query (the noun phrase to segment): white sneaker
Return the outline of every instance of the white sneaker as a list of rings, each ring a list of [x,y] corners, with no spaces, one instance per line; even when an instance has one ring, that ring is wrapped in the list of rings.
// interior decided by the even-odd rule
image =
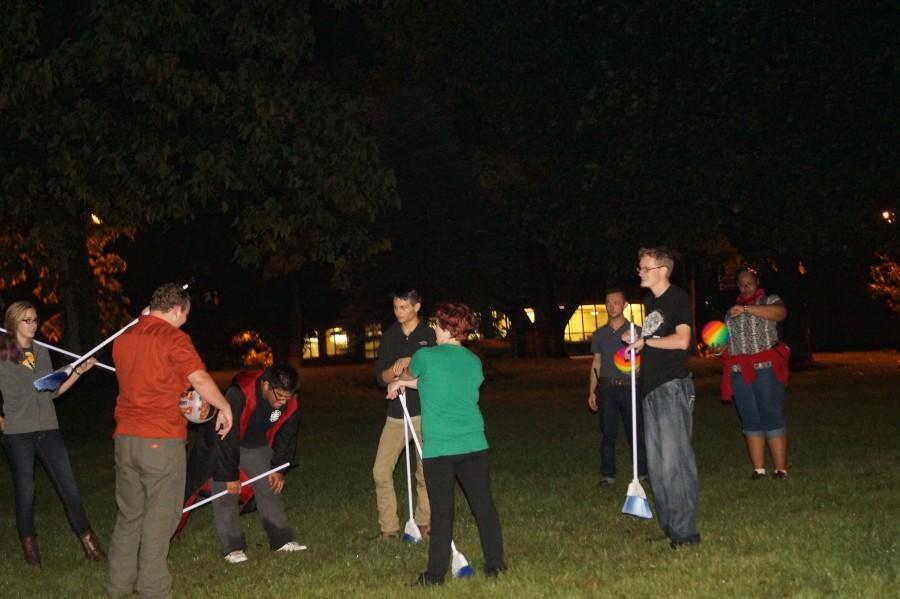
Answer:
[[[224,556],[224,560],[229,563],[235,564],[244,562],[248,561],[248,558],[243,550],[235,550]]]
[[[307,550],[307,546],[301,545],[294,541],[291,541],[284,544],[283,546],[276,550],[276,552],[297,552]]]

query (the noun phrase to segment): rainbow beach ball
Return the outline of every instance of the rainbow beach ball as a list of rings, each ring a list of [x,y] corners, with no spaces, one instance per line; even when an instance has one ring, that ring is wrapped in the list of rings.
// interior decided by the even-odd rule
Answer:
[[[701,331],[701,337],[703,342],[708,346],[712,348],[723,348],[728,341],[729,337],[729,332],[727,327],[722,321],[713,320],[704,325]]]
[[[630,353],[626,352],[626,348],[622,347],[615,352],[614,359],[614,363],[618,370],[619,370],[623,373],[630,374],[632,365],[630,359]],[[640,370],[640,361],[641,359],[640,354],[636,354],[635,357],[634,363],[636,370]]]

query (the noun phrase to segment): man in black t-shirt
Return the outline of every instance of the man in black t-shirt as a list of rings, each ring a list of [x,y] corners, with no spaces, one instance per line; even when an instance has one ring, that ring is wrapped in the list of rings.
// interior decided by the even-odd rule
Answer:
[[[671,548],[699,543],[700,537],[696,523],[698,496],[698,482],[695,458],[691,443],[694,388],[687,360],[692,337],[690,299],[684,290],[669,283],[675,260],[667,248],[641,248],[638,254],[641,286],[651,290],[645,300],[646,313],[640,338],[632,340],[627,332],[622,339],[642,355],[640,387],[642,396],[647,464],[660,525],[671,542]]]
[[[435,332],[424,322],[420,320],[421,296],[415,289],[393,294],[393,310],[397,321],[382,335],[375,364],[376,381],[382,387],[399,378],[408,367],[413,354],[421,348],[435,345]],[[387,416],[379,442],[373,470],[380,530],[377,541],[387,541],[400,538],[400,523],[397,513],[397,502],[393,476],[398,459],[405,447],[403,411],[399,401],[389,401],[387,407]],[[428,535],[430,523],[430,507],[425,482],[421,458],[416,454],[416,484],[417,500],[414,519],[423,537]],[[421,439],[421,411],[418,392],[414,389],[406,389],[406,402],[416,434]]]

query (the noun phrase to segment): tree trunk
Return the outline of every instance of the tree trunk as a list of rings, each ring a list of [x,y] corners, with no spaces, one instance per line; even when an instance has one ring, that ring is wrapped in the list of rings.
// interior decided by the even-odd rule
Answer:
[[[61,303],[61,313],[63,330],[62,345],[72,351],[79,353],[86,351],[96,345],[99,341],[100,322],[98,302],[98,287],[89,264],[86,244],[83,238],[72,240],[68,246],[68,250],[61,259],[59,269],[61,274],[59,287]]]
[[[788,318],[784,321],[782,333],[784,340],[791,349],[790,365],[792,370],[803,370],[811,367],[814,363],[811,342],[810,291],[812,284],[811,279],[814,275],[809,272],[805,274],[800,273],[798,267],[801,261],[793,256],[784,260],[778,260],[783,267],[779,277],[782,283],[782,296],[788,310]]]
[[[289,308],[287,336],[287,356],[280,356],[279,359],[297,369],[301,366],[304,341],[304,334],[302,324],[303,320],[302,309],[300,301],[300,284],[296,275],[291,275],[289,283]]]

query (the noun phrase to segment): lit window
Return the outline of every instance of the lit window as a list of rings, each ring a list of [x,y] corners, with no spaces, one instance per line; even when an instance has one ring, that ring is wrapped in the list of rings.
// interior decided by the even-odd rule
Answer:
[[[365,349],[365,359],[373,359],[377,358],[378,350],[380,346],[380,341],[382,334],[382,329],[381,324],[374,324],[365,325],[364,329],[365,341],[364,339]]]
[[[303,353],[303,359],[315,359],[319,358],[319,342],[318,333],[314,331],[312,334],[308,335],[304,338]]]
[[[326,355],[330,356],[339,355],[343,355],[349,353],[349,338],[345,330],[339,327],[326,330],[325,334],[326,340]]]

